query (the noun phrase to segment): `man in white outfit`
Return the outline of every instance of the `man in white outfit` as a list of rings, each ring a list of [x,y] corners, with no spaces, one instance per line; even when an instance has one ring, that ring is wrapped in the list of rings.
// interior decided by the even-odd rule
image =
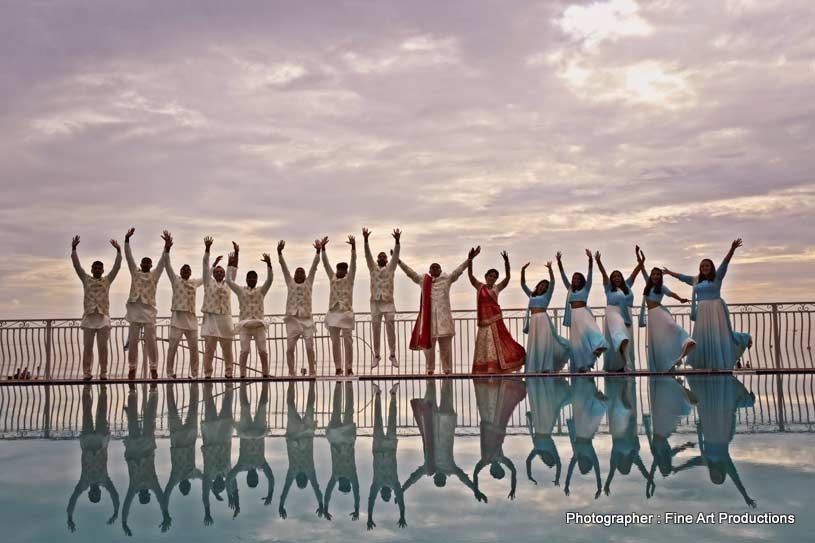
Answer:
[[[224,376],[228,379],[232,377],[233,369],[232,343],[234,335],[231,310],[231,294],[225,279],[226,274],[224,268],[218,265],[221,256],[217,257],[211,269],[210,266],[210,250],[214,239],[209,236],[205,238],[205,249],[202,273],[204,285],[204,299],[202,309],[203,318],[201,329],[201,335],[205,341],[204,366],[204,378],[211,378],[214,370],[213,365],[216,348],[220,343],[224,364]]]
[[[345,356],[344,365],[345,375],[353,375],[353,344],[352,335],[355,324],[353,305],[353,292],[356,268],[356,253],[355,238],[349,234],[347,243],[351,246],[351,263],[341,262],[336,265],[336,272],[332,269],[327,256],[326,247],[329,238],[324,238],[321,243],[322,261],[330,283],[329,308],[325,318],[325,324],[328,329],[331,342],[336,375],[343,375],[343,350]]]
[[[272,284],[273,278],[273,272],[269,253],[263,253],[261,261],[265,263],[267,268],[267,277],[263,285],[257,287],[258,275],[256,271],[250,270],[246,275],[246,286],[242,287],[235,282],[239,257],[239,246],[233,241],[234,251],[230,258],[226,280],[228,286],[237,296],[239,303],[239,311],[240,315],[237,327],[240,337],[240,353],[239,362],[241,379],[247,377],[247,363],[250,352],[251,342],[253,338],[261,361],[262,377],[270,377],[267,341],[267,327],[264,317],[264,299]]]
[[[142,258],[138,267],[135,262],[130,245],[130,240],[136,229],[131,227],[125,235],[125,254],[131,277],[130,291],[126,307],[126,320],[130,323],[128,342],[128,379],[135,379],[138,357],[138,344],[141,333],[144,333],[144,346],[150,369],[151,379],[158,379],[157,360],[158,351],[156,335],[156,319],[157,315],[156,300],[157,285],[165,266],[164,253],[168,253],[173,242],[165,240],[164,250],[157,266],[152,270],[152,260],[148,257]]]
[[[197,379],[199,370],[199,360],[198,321],[195,313],[196,297],[196,290],[203,285],[203,278],[191,278],[191,267],[185,263],[181,268],[178,276],[171,265],[169,250],[164,255],[166,272],[172,287],[171,318],[166,365],[166,374],[168,378],[176,379],[175,360],[182,337],[186,336],[190,362],[190,376]],[[165,230],[161,238],[172,245],[172,235]]]
[[[109,311],[109,293],[111,284],[117,275],[121,264],[121,248],[116,240],[111,239],[110,243],[118,251],[112,270],[104,276],[104,264],[100,261],[93,261],[91,268],[91,275],[88,275],[82,267],[76,250],[81,238],[77,234],[73,239],[71,244],[72,250],[71,257],[74,268],[83,286],[83,318],[81,324],[83,332],[83,353],[82,357],[83,379],[88,380],[92,379],[93,347],[95,339],[99,356],[99,378],[103,380],[107,378],[108,353],[108,347],[111,325]]]
[[[374,261],[369,244],[370,231],[363,227],[364,247],[366,260],[370,274],[370,281],[371,297],[370,302],[373,344],[373,351],[372,369],[377,367],[381,360],[381,324],[384,316],[388,347],[390,355],[389,360],[393,367],[398,367],[398,360],[396,354],[395,316],[396,310],[394,302],[394,273],[399,260],[401,231],[397,228],[392,233],[395,243],[390,262],[387,254],[383,252],[378,253],[376,262]]]
[[[316,367],[313,341],[314,331],[314,324],[312,314],[312,300],[313,284],[320,257],[322,240],[315,240],[313,246],[317,250],[308,273],[301,267],[296,268],[294,276],[292,278],[282,253],[286,242],[281,240],[278,244],[277,249],[282,272],[288,291],[286,304],[285,319],[287,334],[287,343],[286,358],[290,377],[295,375],[295,350],[298,341],[302,338],[304,342],[308,360],[310,376],[316,376]]]
[[[423,288],[423,297],[426,291],[430,298],[428,306],[429,315],[424,315],[422,310],[416,324],[429,321],[429,337],[425,338],[419,347],[414,347],[412,342],[411,348],[421,348],[425,353],[427,375],[433,375],[435,370],[435,347],[438,342],[444,375],[452,374],[452,340],[455,334],[450,297],[450,290],[452,285],[462,274],[467,269],[468,259],[448,274],[443,273],[440,264],[436,263],[431,264],[428,275],[421,276],[399,259],[398,264],[410,279]]]

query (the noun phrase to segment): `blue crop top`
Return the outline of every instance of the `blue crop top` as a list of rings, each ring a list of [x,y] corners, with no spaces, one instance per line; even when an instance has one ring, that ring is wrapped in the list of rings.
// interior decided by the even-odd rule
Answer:
[[[617,306],[621,308],[622,316],[623,314],[624,323],[628,326],[632,325],[631,313],[629,308],[634,306],[634,294],[632,289],[634,282],[633,278],[625,279],[625,283],[627,286],[629,291],[627,295],[620,288],[613,292],[610,280],[604,287],[608,306]]]
[[[697,313],[697,301],[717,300],[721,299],[721,289],[723,280],[727,272],[729,260],[725,260],[716,271],[715,278],[713,281],[708,280],[698,281],[698,276],[691,276],[682,274],[678,274],[678,279],[683,282],[692,286],[693,290],[691,308],[691,320],[695,322]]]
[[[568,292],[564,313],[563,325],[569,327],[571,323],[571,302],[582,302],[587,303],[591,288],[593,275],[593,266],[591,262],[588,269],[588,273],[586,277],[586,283],[583,288],[577,291],[572,291],[570,281],[567,277],[563,269],[560,270],[562,280]]]

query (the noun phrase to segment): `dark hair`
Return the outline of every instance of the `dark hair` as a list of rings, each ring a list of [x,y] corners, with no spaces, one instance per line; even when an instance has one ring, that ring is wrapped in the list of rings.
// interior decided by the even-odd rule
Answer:
[[[246,479],[248,487],[253,488],[257,487],[259,480],[257,469],[253,468],[247,471]]]
[[[582,290],[586,285],[586,279],[584,275],[580,272],[575,272],[573,275],[573,280],[575,275],[576,276],[580,279],[581,283],[581,287],[577,290]],[[570,285],[572,292],[575,292],[574,288]]]
[[[258,275],[257,272],[254,270],[249,270],[246,275],[247,277],[252,276],[258,277],[256,276]]]
[[[341,262],[336,265],[337,269],[343,269],[347,270],[349,267],[348,263],[344,262]]]
[[[490,269],[489,268],[485,274],[485,277],[490,274],[493,273],[497,276],[501,276],[500,275],[497,269],[493,268]]]
[[[657,294],[662,294],[663,279],[660,279],[659,283],[654,283],[651,278],[651,274],[655,271],[659,271],[662,278],[662,271],[659,267],[654,267],[649,274],[647,280],[645,288],[643,292],[644,296],[649,296],[652,290]]]
[[[141,489],[138,494],[139,503],[143,505],[149,504],[151,500],[151,496],[150,491],[149,489]]]
[[[541,295],[547,293],[551,285],[550,281],[547,279],[543,279],[537,283],[533,292],[537,291],[540,286],[544,283],[546,283],[547,288],[541,294]]]
[[[700,267],[701,269],[701,264],[705,262],[705,261],[709,262],[711,266],[711,270],[710,274],[706,277],[702,275],[701,270],[698,276],[698,283],[707,280],[713,282],[716,278],[716,274],[717,270],[712,260],[708,258],[704,258],[700,263]]]
[[[98,265],[102,266],[104,265],[102,261],[97,260],[92,262],[92,266],[94,266]]]
[[[619,274],[622,279],[622,284],[620,288],[626,296],[629,294],[629,290],[628,286],[625,281],[623,274],[618,270],[613,270],[609,277],[610,291],[615,292],[617,288],[611,279],[615,273]]]
[[[305,473],[301,472],[295,476],[295,480],[298,487],[298,488],[302,489],[306,488],[306,487],[308,483],[308,477]]]

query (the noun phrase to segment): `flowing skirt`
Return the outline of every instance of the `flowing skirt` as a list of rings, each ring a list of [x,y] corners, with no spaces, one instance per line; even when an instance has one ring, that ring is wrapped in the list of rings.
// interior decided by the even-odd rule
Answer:
[[[696,343],[690,336],[687,331],[676,322],[668,310],[661,306],[656,308],[648,310],[647,339],[648,337],[647,354],[648,370],[654,372],[669,372],[681,358],[686,350],[695,347]]]
[[[487,326],[478,326],[472,370],[473,373],[508,373],[516,371],[523,366],[526,354],[524,348],[513,339],[501,318]]]
[[[604,327],[604,337],[610,348],[604,352],[604,363],[603,367],[604,371],[622,371],[626,366],[630,370],[635,369],[635,353],[633,337],[633,326],[625,324],[621,308],[618,306],[611,305],[606,307],[606,313]],[[620,354],[620,348],[622,343],[627,340],[628,342],[626,353],[627,364]]]
[[[692,411],[692,405],[686,391],[680,382],[671,376],[652,376],[648,378],[651,410],[652,430],[654,435],[669,438],[675,431],[682,419],[690,415]]]
[[[696,369],[731,370],[751,341],[750,334],[733,332],[725,302],[721,299],[699,301],[697,307],[697,314],[692,336],[697,345],[693,352],[687,356],[687,364]]]
[[[533,378],[527,379],[527,391],[530,410],[527,415],[535,434],[551,434],[555,425],[560,417],[560,413],[564,406],[571,401],[571,392],[569,384],[565,378],[558,377],[556,378]]]
[[[570,342],[556,334],[550,318],[547,312],[530,314],[527,347],[527,354],[525,368],[525,372],[559,372],[569,360]]]
[[[608,344],[594,319],[593,315],[587,307],[572,309],[571,314],[570,339],[571,353],[571,371],[576,371],[593,368],[596,361],[596,352],[602,352],[608,349]]]
[[[608,400],[603,396],[599,394],[593,378],[578,377],[573,380],[572,416],[574,427],[575,438],[592,439],[606,414],[608,406]]]

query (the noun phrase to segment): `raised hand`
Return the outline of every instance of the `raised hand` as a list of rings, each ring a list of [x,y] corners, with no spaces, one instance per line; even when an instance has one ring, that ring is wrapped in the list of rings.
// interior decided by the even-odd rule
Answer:
[[[210,514],[208,513],[206,514],[205,515],[204,522],[203,522],[205,526],[211,526],[213,523],[214,522]]]
[[[76,250],[76,248],[80,242],[80,237],[79,235],[75,235],[72,239],[71,246],[72,250]]]
[[[357,511],[355,511],[350,514],[350,516],[352,521],[357,521],[359,518],[359,512]]]
[[[73,520],[69,518],[67,522],[68,529],[69,529],[72,533],[75,532],[76,526]]]
[[[230,252],[228,255],[228,266],[231,267],[237,267],[238,261],[238,254],[234,252]]]
[[[204,242],[206,251],[209,251],[214,241],[214,240],[211,236],[207,236],[204,238]]]
[[[601,260],[601,253],[598,251],[596,251],[594,255],[594,257],[599,263]],[[589,258],[591,258],[591,254],[589,254]]]
[[[367,243],[369,239],[371,232],[368,228],[364,227],[363,226],[362,232],[364,240]]]
[[[400,241],[401,233],[403,232],[399,229],[397,228],[393,230],[392,235],[394,239],[398,242]]]
[[[280,506],[278,511],[280,518],[284,519],[284,521],[287,517],[287,513],[286,509],[282,506]]]
[[[218,255],[212,265],[213,268],[218,266],[219,262],[222,260],[223,256],[224,255]]]
[[[515,499],[515,489],[512,489],[508,495],[508,499],[513,500]]]
[[[116,250],[120,252],[121,251],[121,247],[117,240],[111,238],[110,243]]]
[[[405,519],[404,517],[400,517],[398,521],[398,524],[399,528],[403,529],[406,528],[407,524]]]
[[[271,259],[269,254],[267,253],[263,253],[261,260],[261,262],[263,262],[267,264],[267,266],[271,267]]]
[[[549,268],[550,272],[552,268],[552,263],[551,261],[547,261],[545,265],[548,270]]]
[[[346,242],[348,244],[353,248],[355,247],[355,238],[353,235],[349,235]]]
[[[320,241],[321,248],[324,248],[327,244],[329,241],[329,240],[328,236],[324,236]]]
[[[313,246],[319,254],[322,248],[321,240],[317,239],[315,239],[313,243]]]
[[[472,260],[479,255],[481,250],[480,246],[476,246],[478,247],[472,248],[470,249],[468,255],[468,260]]]
[[[524,271],[530,266],[530,263],[528,262],[524,264],[521,269]]]
[[[586,248],[585,253],[590,261],[593,259],[592,254],[590,250],[591,249],[587,249]]]
[[[480,491],[476,491],[475,496],[478,502],[480,502],[487,503],[488,501],[487,497],[484,493]]]
[[[374,521],[369,519],[366,524],[366,527],[369,531],[376,527],[376,524],[373,522]]]
[[[172,236],[170,232],[166,230],[164,230],[161,236],[165,243],[165,251],[169,251],[173,244],[173,240]]]
[[[278,243],[277,247],[277,251],[279,255],[282,254],[283,251],[285,246],[285,242],[284,240],[280,240]]]
[[[731,247],[731,251],[734,251],[738,248],[743,246],[743,243],[742,238],[738,238],[732,242]]]
[[[235,254],[237,255],[239,252],[239,245],[234,241],[232,241],[233,249]]]
[[[602,492],[601,489],[598,488],[595,494],[594,499],[599,499],[600,496]]]
[[[126,233],[125,238],[125,242],[129,242],[130,239],[135,232],[135,228],[134,227],[130,227]]]
[[[166,533],[170,528],[172,523],[172,521],[171,517],[167,516],[167,517],[163,519],[162,523],[158,526],[160,527],[162,533]]]
[[[504,261],[504,262],[508,262],[509,258],[507,251],[503,250],[500,254]]]
[[[558,263],[560,263],[562,259],[562,252],[560,251],[559,250],[556,254],[556,259]]]

